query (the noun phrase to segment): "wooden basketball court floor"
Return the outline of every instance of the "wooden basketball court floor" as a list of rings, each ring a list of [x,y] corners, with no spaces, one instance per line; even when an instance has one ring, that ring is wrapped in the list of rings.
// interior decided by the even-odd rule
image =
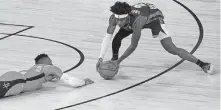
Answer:
[[[138,47],[133,54],[122,63],[119,74],[112,80],[103,80],[96,71],[95,67],[100,51],[100,46],[108,25],[108,19],[110,15],[109,7],[114,4],[117,0],[64,0],[0,0],[0,63],[0,75],[8,71],[15,70],[17,71],[30,68],[34,63],[34,58],[41,53],[47,53],[52,59],[54,64],[58,66],[68,74],[76,76],[80,78],[91,78],[95,83],[86,87],[78,88],[72,88],[60,82],[47,82],[42,89],[34,92],[30,92],[8,98],[0,99],[0,110],[52,110],[56,109],[73,110],[220,110],[220,11],[220,1],[214,0],[180,0],[180,4],[172,0],[127,0],[128,3],[149,2],[154,4],[162,10],[165,16],[165,20],[168,29],[176,45],[190,51],[195,48],[194,55],[202,60],[214,63],[216,74],[212,75],[207,75],[197,66],[187,61],[177,64],[181,59],[166,52],[162,47],[158,39],[153,39],[150,30],[146,29],[142,31],[142,36]],[[120,51],[121,55],[130,43],[131,36],[124,40]],[[111,47],[104,59],[108,61],[111,57]],[[182,4],[189,8],[196,16],[195,16],[182,6]],[[79,49],[83,56],[78,53],[75,48]],[[85,60],[77,67],[76,65],[82,60]],[[153,77],[161,73],[160,77]],[[201,28],[200,23],[202,24],[203,28]],[[200,21],[196,21],[198,17]],[[198,49],[197,44],[200,44]]]

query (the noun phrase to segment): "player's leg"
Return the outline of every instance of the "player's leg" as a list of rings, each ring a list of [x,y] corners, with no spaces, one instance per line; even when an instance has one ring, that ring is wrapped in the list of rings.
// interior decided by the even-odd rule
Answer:
[[[213,69],[213,65],[212,65],[209,63],[202,62],[200,59],[198,59],[194,56],[184,49],[176,47],[173,43],[171,37],[168,37],[163,39],[162,38],[161,43],[162,45],[165,50],[174,55],[178,55],[181,58],[189,61],[196,64],[202,68],[206,73],[212,73]]]
[[[20,94],[23,90],[23,86],[26,81],[25,81],[24,77],[21,73],[13,71],[9,71],[11,72],[8,72],[0,76],[0,98],[6,97],[7,96],[16,95]]]
[[[152,31],[152,32],[155,37],[157,36],[159,38],[162,45],[165,50],[170,53],[174,55],[178,55],[181,58],[185,60],[187,60],[198,65],[199,66],[207,73],[212,73],[213,71],[213,65],[212,65],[209,63],[202,62],[200,59],[198,59],[194,56],[184,49],[176,47],[172,41],[171,37],[169,36],[168,32],[165,27],[165,25],[163,21],[157,20],[159,22],[156,22],[155,27]]]
[[[128,31],[122,28],[121,28],[115,36],[112,42],[112,53],[113,55],[111,60],[117,60],[118,59],[119,49],[121,45],[122,39],[128,36],[132,33],[132,31]]]

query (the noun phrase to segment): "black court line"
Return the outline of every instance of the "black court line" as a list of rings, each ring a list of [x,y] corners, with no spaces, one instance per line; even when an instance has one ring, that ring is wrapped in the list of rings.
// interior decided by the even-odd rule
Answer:
[[[78,52],[79,56],[80,54],[80,59],[78,63],[69,69],[62,72],[64,73],[68,72],[76,68],[82,64],[84,60],[84,58],[85,58],[83,53],[78,49],[68,44],[58,41],[44,38],[34,36],[28,35],[13,34],[13,35],[18,36],[26,37],[40,39],[49,41],[61,44],[71,48]],[[0,33],[1,34],[8,35],[8,36],[12,34],[4,33]],[[0,40],[2,40],[1,38]]]
[[[32,28],[35,26],[22,25],[16,24],[2,23],[0,23],[0,25],[6,25],[13,26],[26,27],[26,28],[11,34],[7,34],[7,36],[0,38],[0,40],[4,39],[17,34]]]
[[[124,89],[111,93],[106,95],[95,98],[85,101],[71,105],[55,109],[56,110],[61,110],[67,108],[73,107],[79,105],[80,105],[94,101],[110,96],[116,94],[127,90],[135,87],[147,82],[156,78],[162,75],[171,70],[183,62],[185,60],[180,60],[180,61],[171,67],[160,73],[150,78],[139,83],[133,85]],[[194,47],[190,53],[192,54],[197,50],[201,43],[203,39],[203,27],[200,21],[196,15],[187,7],[178,1],[176,0],[172,0],[182,6],[184,8],[193,16],[197,23],[199,28],[199,37],[197,43]]]
[[[4,23],[0,23],[0,25],[7,25],[14,26],[27,27],[32,27],[30,26],[24,25],[12,24]]]
[[[43,38],[34,36],[26,35],[18,35],[16,36],[21,36],[26,37],[40,39],[50,41],[64,45],[73,49],[78,52],[79,56],[80,54],[80,59],[78,63],[74,66],[69,69],[64,71],[64,73],[68,72],[76,68],[82,64],[84,60],[84,58],[85,58],[83,53],[78,49],[68,44],[58,41],[50,39]]]
[[[4,37],[0,38],[0,40],[2,40],[6,38],[10,37],[17,34],[32,28],[35,26],[30,26],[26,28],[11,34],[9,34]]]

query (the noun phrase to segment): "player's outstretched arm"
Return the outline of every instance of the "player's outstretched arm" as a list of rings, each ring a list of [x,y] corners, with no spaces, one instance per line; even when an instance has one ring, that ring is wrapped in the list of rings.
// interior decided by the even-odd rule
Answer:
[[[98,68],[102,62],[105,55],[112,40],[112,38],[114,31],[116,27],[116,22],[114,16],[115,15],[111,15],[109,19],[109,24],[106,35],[105,36],[103,39],[101,46],[101,51],[100,52],[99,59],[96,65],[96,70],[98,70]]]
[[[43,71],[46,75],[45,78],[47,81],[50,80],[51,76],[56,77],[54,78],[59,79],[65,83],[74,87],[79,87],[94,83],[93,81],[87,78],[88,79],[80,79],[76,77],[69,75],[65,73],[63,73],[61,69],[57,67],[52,65],[47,65],[49,66],[45,66],[43,69]]]
[[[123,54],[118,60],[118,63],[122,62],[125,58],[127,58],[130,54],[134,52],[134,51],[137,47],[141,34],[141,31],[134,31],[133,36],[132,34],[131,44]]]
[[[105,55],[110,44],[111,43],[113,34],[116,27],[116,22],[114,16],[115,15],[111,15],[109,19],[109,25],[107,29],[107,32],[104,38],[103,39],[101,46],[101,50],[100,53],[99,58],[102,58],[102,60]]]
[[[137,19],[133,25],[133,32],[131,40],[131,44],[130,45],[120,58],[117,60],[118,64],[121,62],[130,55],[132,54],[130,53],[133,53],[136,48],[137,48],[139,40],[140,40],[141,32],[143,25],[145,24],[146,18],[142,17],[138,18],[140,19]]]

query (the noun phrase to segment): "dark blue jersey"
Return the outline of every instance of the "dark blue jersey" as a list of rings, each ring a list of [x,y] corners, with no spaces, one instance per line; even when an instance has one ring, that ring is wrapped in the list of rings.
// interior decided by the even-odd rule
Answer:
[[[137,3],[139,4],[132,5],[131,8],[132,9],[130,13],[129,14],[130,20],[129,24],[128,24],[121,28],[123,28],[127,30],[132,30],[133,28],[133,24],[135,24],[135,22],[139,21],[140,16],[142,16],[148,19],[140,25],[144,26],[143,27],[153,21],[158,19],[162,19],[163,21],[164,17],[163,14],[155,5],[146,3]]]

